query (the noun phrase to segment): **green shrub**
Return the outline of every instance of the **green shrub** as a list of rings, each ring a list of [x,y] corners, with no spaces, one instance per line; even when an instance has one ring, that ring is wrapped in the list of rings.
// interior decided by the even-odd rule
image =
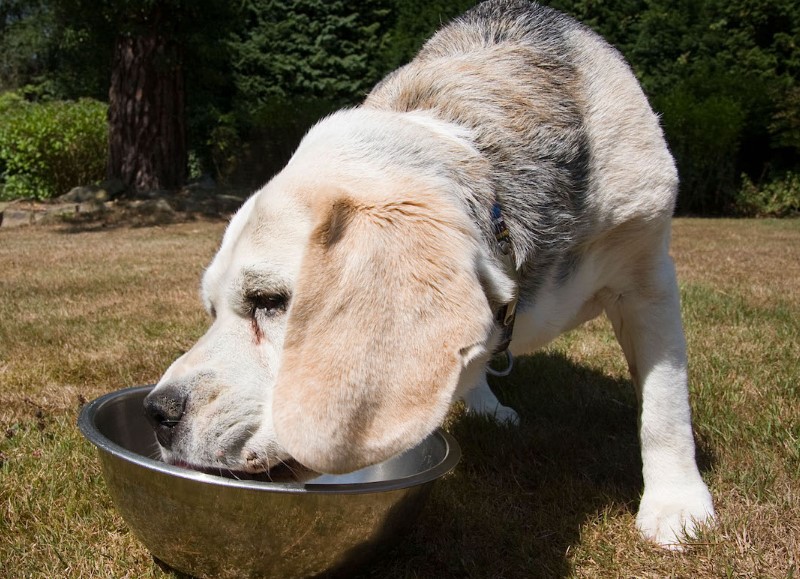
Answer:
[[[681,182],[677,211],[683,214],[700,214],[705,215],[722,214],[729,210],[736,191],[736,157],[739,150],[745,115],[737,101],[725,95],[698,96],[689,87],[678,85],[668,94],[654,100],[654,105],[662,114],[662,121],[669,145],[676,160]]]
[[[273,174],[282,169],[291,157],[305,134],[314,124],[337,108],[334,103],[320,99],[297,99],[291,100],[273,99],[264,103],[252,113],[248,137],[254,152],[262,161],[267,173]]]
[[[7,91],[9,92],[0,93],[0,118],[3,118],[4,116],[22,108],[29,104],[19,93],[12,91]]]
[[[742,176],[743,185],[735,197],[735,209],[737,214],[750,217],[783,217],[800,215],[800,174],[788,172],[783,178],[759,185],[754,184],[746,175]]]
[[[2,196],[7,199],[23,197],[48,198],[62,194],[75,186],[102,180],[105,175],[108,150],[107,117],[107,104],[89,99],[74,101],[54,101],[42,103],[31,103],[7,94],[0,97],[0,166],[5,182]]]
[[[228,183],[237,170],[239,165],[247,155],[247,146],[242,140],[236,126],[235,119],[232,112],[219,117],[215,127],[211,130],[207,145],[213,166],[216,179],[223,184]]]

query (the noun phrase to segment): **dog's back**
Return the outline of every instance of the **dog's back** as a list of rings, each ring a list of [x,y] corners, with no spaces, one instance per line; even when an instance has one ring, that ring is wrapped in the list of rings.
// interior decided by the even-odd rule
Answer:
[[[594,242],[620,227],[629,229],[642,219],[650,224],[646,229],[654,233],[653,221],[670,222],[677,189],[677,174],[656,117],[633,74],[619,53],[592,31],[558,11],[522,0],[494,0],[478,5],[434,35],[411,63],[384,79],[368,97],[365,106],[400,111],[425,110],[442,119],[472,129],[476,145],[492,165],[493,192],[502,205],[525,271],[540,280],[542,272],[574,252],[577,246]],[[493,198],[479,201],[491,206]]]
[[[486,225],[490,208],[500,205],[515,251],[518,304],[510,349],[515,355],[532,352],[564,332],[606,311],[624,352],[638,396],[644,488],[636,523],[644,536],[672,549],[714,515],[713,501],[695,463],[687,383],[686,346],[680,319],[679,289],[668,250],[671,220],[677,191],[677,173],[657,119],[632,72],[619,53],[589,29],[557,11],[520,0],[488,0],[444,28],[423,47],[416,59],[378,84],[364,106],[399,111],[415,111],[468,129],[470,142],[488,165],[488,176],[473,187],[459,186],[460,202],[480,225],[490,247],[497,246]],[[515,415],[499,403],[484,378],[463,396],[468,407],[506,417]]]

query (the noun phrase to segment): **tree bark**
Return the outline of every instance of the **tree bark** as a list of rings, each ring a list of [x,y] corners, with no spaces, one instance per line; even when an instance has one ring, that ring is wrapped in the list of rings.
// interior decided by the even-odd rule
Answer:
[[[111,84],[109,92],[109,154],[108,177],[121,179],[132,191],[140,191],[179,188],[183,183],[186,175],[187,157],[185,129],[185,92],[180,47],[168,37],[156,30],[150,29],[137,34],[120,35],[116,40]]]

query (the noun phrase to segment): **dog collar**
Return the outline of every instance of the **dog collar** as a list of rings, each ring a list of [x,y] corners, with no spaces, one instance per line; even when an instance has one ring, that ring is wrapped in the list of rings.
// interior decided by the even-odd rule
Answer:
[[[496,315],[496,320],[501,328],[501,338],[500,342],[493,352],[496,355],[505,353],[508,360],[508,366],[506,370],[499,373],[492,371],[494,375],[507,375],[513,364],[513,360],[508,349],[512,339],[518,295],[519,278],[513,245],[510,232],[504,220],[500,204],[496,201],[492,207],[492,229],[501,254],[501,260],[505,267],[506,272],[514,282],[513,296],[511,300],[500,308]]]

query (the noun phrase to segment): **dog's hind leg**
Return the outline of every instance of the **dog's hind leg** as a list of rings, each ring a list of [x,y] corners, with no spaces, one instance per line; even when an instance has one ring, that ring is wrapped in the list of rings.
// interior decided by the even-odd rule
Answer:
[[[678,287],[671,258],[664,252],[635,273],[639,277],[634,285],[607,299],[604,305],[626,357],[639,398],[639,430],[643,467],[644,489],[637,517],[637,526],[645,537],[669,548],[679,549],[681,541],[694,535],[698,525],[712,518],[714,514],[711,496],[697,469],[688,395],[686,346],[681,322]]]

